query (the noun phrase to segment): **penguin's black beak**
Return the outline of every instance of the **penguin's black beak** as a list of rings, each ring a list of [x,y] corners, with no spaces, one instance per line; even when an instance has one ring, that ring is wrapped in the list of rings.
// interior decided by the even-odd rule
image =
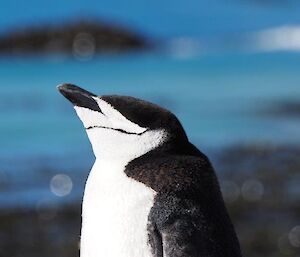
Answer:
[[[57,87],[61,94],[69,100],[75,106],[83,107],[92,110],[96,111],[101,112],[101,110],[96,102],[93,97],[96,97],[96,95],[92,93],[77,86],[70,84],[62,84]]]

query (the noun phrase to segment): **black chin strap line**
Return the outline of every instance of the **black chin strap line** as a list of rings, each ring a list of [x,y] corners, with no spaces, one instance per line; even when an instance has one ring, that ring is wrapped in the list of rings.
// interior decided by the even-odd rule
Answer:
[[[96,128],[108,129],[117,131],[123,133],[131,135],[141,135],[148,131],[148,129],[147,129],[144,131],[139,133],[124,131],[126,130],[113,128],[102,126],[90,126],[84,129],[88,130]]]

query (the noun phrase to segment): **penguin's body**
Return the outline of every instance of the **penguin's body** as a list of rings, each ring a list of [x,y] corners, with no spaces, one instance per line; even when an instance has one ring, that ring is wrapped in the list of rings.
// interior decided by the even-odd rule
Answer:
[[[85,189],[82,212],[81,257],[237,257],[241,256],[239,245],[235,232],[228,215],[220,192],[218,182],[213,169],[206,156],[190,143],[180,123],[172,113],[153,104],[130,97],[118,96],[103,96],[99,97],[74,85],[66,84],[59,87],[60,92],[75,105],[75,110],[82,121],[92,145],[96,160],[88,178]]]

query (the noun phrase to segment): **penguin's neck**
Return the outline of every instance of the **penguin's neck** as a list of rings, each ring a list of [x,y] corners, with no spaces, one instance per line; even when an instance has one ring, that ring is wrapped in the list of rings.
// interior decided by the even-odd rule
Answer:
[[[151,188],[126,176],[124,170],[129,160],[121,159],[105,159],[97,158],[91,171],[86,184],[83,203],[82,216],[81,257],[95,257],[99,256],[116,257],[151,257],[151,250],[148,244],[148,235],[147,231],[148,215],[153,204],[155,193]]]

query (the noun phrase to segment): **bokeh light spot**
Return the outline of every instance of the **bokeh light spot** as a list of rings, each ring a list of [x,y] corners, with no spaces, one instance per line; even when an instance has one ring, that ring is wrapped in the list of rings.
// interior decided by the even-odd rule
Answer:
[[[57,174],[52,178],[50,182],[50,186],[51,192],[57,196],[61,196],[60,197],[68,195],[72,190],[73,186],[73,183],[70,177],[64,174]]]
[[[243,183],[241,190],[243,198],[248,201],[257,201],[261,199],[264,193],[264,188],[263,184],[259,180],[249,179]]]
[[[96,46],[94,37],[89,33],[82,32],[82,33],[77,34],[73,42],[73,53],[74,57],[82,61],[90,60],[94,55],[95,54]]]

